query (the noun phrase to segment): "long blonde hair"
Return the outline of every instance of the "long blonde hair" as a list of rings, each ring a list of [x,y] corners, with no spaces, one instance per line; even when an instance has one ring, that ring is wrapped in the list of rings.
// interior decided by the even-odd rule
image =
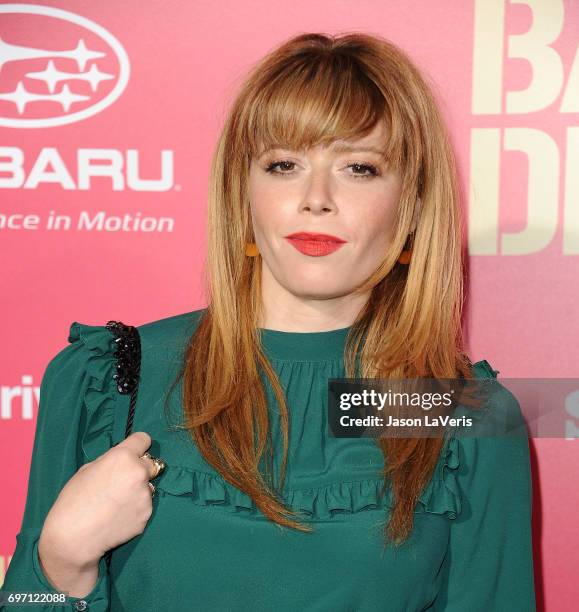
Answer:
[[[245,243],[254,241],[247,190],[250,162],[261,146],[280,145],[299,150],[338,139],[358,138],[371,130],[379,120],[386,121],[389,137],[383,148],[392,167],[400,172],[403,182],[393,241],[380,266],[357,290],[371,295],[351,328],[346,343],[344,361],[347,377],[355,376],[355,356],[359,354],[361,377],[442,377],[472,378],[471,362],[462,350],[461,316],[463,289],[460,215],[455,162],[447,134],[432,93],[423,76],[402,51],[386,39],[363,33],[348,33],[337,36],[309,33],[296,36],[269,53],[251,70],[232,105],[216,147],[211,170],[208,211],[208,251],[204,276],[208,307],[188,344],[179,378],[183,377],[184,428],[189,431],[204,458],[230,483],[250,496],[266,517],[280,525],[311,532],[283,502],[272,475],[271,435],[265,391],[259,368],[267,375],[279,404],[284,448],[279,483],[283,487],[288,451],[288,414],[284,394],[275,371],[261,349],[257,329],[261,313],[261,257],[245,257]],[[392,487],[394,503],[385,531],[386,540],[400,544],[412,531],[414,509],[437,464],[443,444],[442,438],[378,439],[384,458],[384,478]],[[412,262],[408,267],[396,262],[414,225]],[[265,455],[265,473],[257,468]]]

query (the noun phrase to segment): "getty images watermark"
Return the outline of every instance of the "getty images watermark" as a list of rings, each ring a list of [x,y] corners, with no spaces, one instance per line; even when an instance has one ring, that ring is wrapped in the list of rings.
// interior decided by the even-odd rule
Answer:
[[[331,435],[338,438],[439,437],[451,429],[455,435],[473,437],[514,436],[579,439],[579,379],[482,378],[468,379],[444,378],[371,379],[357,378],[343,378],[328,380],[328,418]]]

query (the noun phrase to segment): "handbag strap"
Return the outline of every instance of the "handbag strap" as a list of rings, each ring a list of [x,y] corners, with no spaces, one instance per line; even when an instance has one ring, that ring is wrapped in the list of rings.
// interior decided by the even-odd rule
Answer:
[[[128,437],[132,430],[140,377],[141,359],[141,344],[138,329],[134,326],[128,326],[119,321],[110,320],[105,327],[114,335],[116,346],[114,353],[116,360],[116,372],[113,376],[117,384],[118,393],[125,395],[130,393],[130,403],[124,438]],[[110,567],[112,553],[114,549],[110,549],[104,554],[107,567]]]
[[[116,358],[116,373],[112,376],[117,382],[117,389],[120,394],[131,394],[129,411],[125,431],[125,438],[131,434],[133,423],[140,377],[141,357],[141,349],[140,336],[138,330],[135,326],[128,326],[119,321],[110,320],[106,326],[115,337],[116,346],[114,354]]]

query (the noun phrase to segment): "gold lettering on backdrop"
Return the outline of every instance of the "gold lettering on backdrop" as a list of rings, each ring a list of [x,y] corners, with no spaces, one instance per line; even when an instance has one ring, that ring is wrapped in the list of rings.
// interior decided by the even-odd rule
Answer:
[[[470,144],[471,174],[469,184],[469,218],[468,231],[469,253],[473,255],[525,255],[539,252],[548,247],[556,235],[558,224],[562,224],[562,252],[566,255],[579,254],[579,174],[575,170],[579,165],[579,126],[568,126],[565,140],[558,140],[546,131],[524,125],[517,127],[492,126],[472,128]],[[564,32],[565,13],[563,0],[475,0],[474,20],[472,103],[472,114],[498,116],[527,115],[548,109],[557,104],[556,113],[579,113],[579,48],[577,48],[565,82],[565,65],[554,44]],[[523,153],[527,163],[527,185],[521,191],[527,194],[526,218],[523,228],[516,231],[499,228],[501,170],[508,171],[503,152]],[[514,91],[505,91],[504,67],[508,60],[526,61],[530,69],[530,81],[526,88]],[[524,33],[510,34],[508,28],[508,9],[517,4],[527,6],[531,13],[530,26]],[[558,212],[560,173],[564,172],[562,213]]]

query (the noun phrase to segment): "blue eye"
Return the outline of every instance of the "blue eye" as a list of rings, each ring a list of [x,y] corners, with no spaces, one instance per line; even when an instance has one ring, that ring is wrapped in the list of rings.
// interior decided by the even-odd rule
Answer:
[[[368,173],[364,174],[353,173],[354,178],[371,178],[380,174],[376,166],[370,164],[354,163],[350,163],[347,168],[354,168]],[[292,173],[277,170],[275,169],[285,167],[286,170],[291,170],[291,168],[288,169],[287,166],[295,167],[295,162],[284,160],[278,160],[280,161],[275,161],[267,165],[265,171],[271,174],[286,175]]]

